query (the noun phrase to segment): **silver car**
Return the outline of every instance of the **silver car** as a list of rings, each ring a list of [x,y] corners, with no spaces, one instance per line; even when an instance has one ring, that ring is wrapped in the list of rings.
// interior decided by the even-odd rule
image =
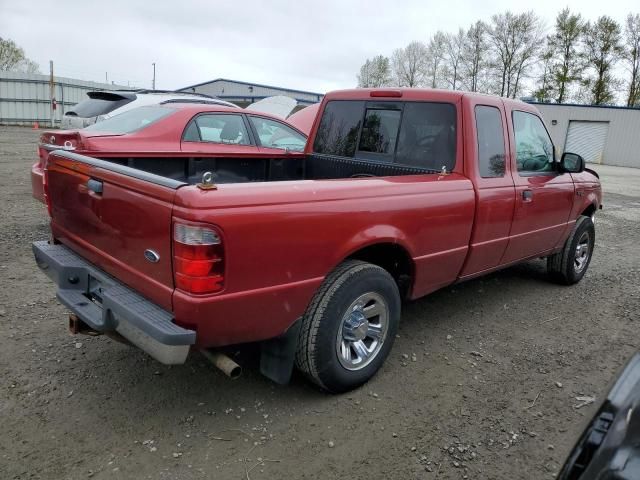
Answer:
[[[141,106],[172,102],[186,102],[209,103],[237,107],[232,103],[202,94],[152,90],[118,90],[106,91],[91,91],[87,93],[88,98],[66,111],[62,119],[62,129],[80,129],[134,108]]]

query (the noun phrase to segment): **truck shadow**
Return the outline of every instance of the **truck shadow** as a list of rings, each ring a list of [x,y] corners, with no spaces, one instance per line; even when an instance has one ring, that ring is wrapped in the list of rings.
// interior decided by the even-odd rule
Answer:
[[[198,352],[193,352],[186,364],[172,367],[161,365],[138,350],[106,342],[75,365],[75,372],[84,377],[82,389],[78,389],[67,403],[77,404],[73,407],[85,411],[91,419],[107,408],[122,411],[122,421],[135,423],[140,417],[148,418],[150,411],[162,411],[151,423],[154,429],[172,429],[178,424],[188,425],[195,418],[209,429],[226,430],[269,424],[269,417],[307,411],[324,412],[334,404],[337,397],[321,392],[296,371],[289,385],[277,385],[259,374],[259,346],[245,345],[227,352],[244,368],[244,375],[238,380],[229,380]],[[495,316],[497,311],[510,313],[504,306],[538,291],[542,297],[547,291],[558,287],[547,282],[542,262],[530,262],[482,278],[445,288],[424,298],[404,305],[400,331],[392,352],[381,372],[367,385],[344,396],[358,398],[368,395],[370,388],[394,391],[395,375],[401,367],[398,352],[416,351],[416,346],[426,341],[429,349],[437,349],[440,342],[445,344],[444,333],[452,329],[465,330],[474,319],[470,312],[478,311],[487,316]],[[101,381],[89,380],[99,367]],[[103,399],[96,404],[95,398]]]

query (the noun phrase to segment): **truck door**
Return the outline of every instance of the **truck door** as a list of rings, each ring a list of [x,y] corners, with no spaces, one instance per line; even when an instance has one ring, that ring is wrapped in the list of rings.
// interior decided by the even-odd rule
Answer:
[[[504,109],[509,113],[510,143],[516,202],[509,242],[507,249],[501,263],[505,264],[525,258],[545,253],[552,249],[561,241],[568,222],[574,199],[574,185],[570,174],[558,172],[554,156],[554,147],[549,135],[540,117],[533,112],[521,110],[506,104]]]
[[[490,98],[475,98],[465,97],[463,102],[466,126],[469,132],[465,135],[465,174],[474,181],[476,200],[476,208],[474,225],[471,237],[469,253],[461,274],[464,278],[498,266],[507,248],[515,204],[514,182],[511,170],[507,123],[501,100]]]

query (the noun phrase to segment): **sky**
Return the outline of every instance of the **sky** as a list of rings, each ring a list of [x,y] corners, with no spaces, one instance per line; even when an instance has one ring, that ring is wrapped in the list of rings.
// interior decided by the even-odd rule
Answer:
[[[491,15],[509,10],[517,13],[533,8],[550,29],[559,10],[565,6],[591,20],[605,13],[622,23],[629,12],[640,13],[639,0],[616,0],[609,2],[590,0],[573,1],[537,0],[531,3],[497,0],[402,1],[344,0],[304,1],[260,0],[224,1],[183,0],[179,2],[122,0],[96,1],[59,0],[55,2],[35,0],[0,0],[0,37],[12,39],[25,50],[28,57],[38,63],[43,73],[49,73],[49,60],[53,60],[55,75],[98,81],[107,81],[150,89],[153,72],[152,63],[156,62],[156,89],[175,89],[217,78],[225,78],[323,93],[334,89],[355,87],[358,70],[367,58],[380,54],[386,55],[414,40],[427,41],[436,30],[455,31],[480,19],[489,20]]]

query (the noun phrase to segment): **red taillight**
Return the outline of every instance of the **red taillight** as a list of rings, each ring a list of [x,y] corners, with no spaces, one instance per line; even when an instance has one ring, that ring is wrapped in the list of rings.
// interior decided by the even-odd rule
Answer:
[[[175,222],[173,232],[173,247],[175,282],[177,288],[186,292],[196,294],[214,293],[222,290],[224,286],[224,252],[222,236],[214,227],[181,223]]]
[[[68,133],[50,132],[46,132],[40,135],[39,147],[45,147],[49,150],[53,150],[59,148],[63,150],[73,151],[76,150],[82,150],[84,146],[82,142],[82,138],[78,132]]]
[[[43,195],[49,216],[52,217],[52,206],[49,191],[49,185],[48,170],[45,165],[43,173]]]

